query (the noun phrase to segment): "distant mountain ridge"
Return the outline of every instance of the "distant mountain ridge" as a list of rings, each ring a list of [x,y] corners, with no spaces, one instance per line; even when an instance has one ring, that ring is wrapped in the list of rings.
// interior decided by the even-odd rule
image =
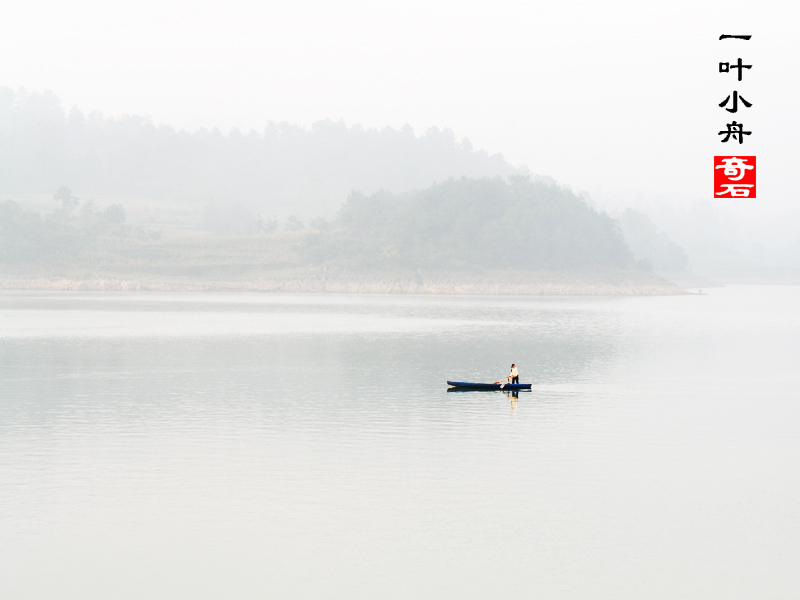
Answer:
[[[237,203],[261,213],[332,214],[354,189],[369,194],[385,188],[397,193],[426,187],[449,178],[507,176],[521,173],[500,155],[473,149],[468,140],[458,141],[451,130],[432,129],[417,137],[409,125],[399,129],[366,129],[328,120],[315,123],[308,129],[286,123],[270,123],[261,131],[221,133],[218,129],[189,132],[155,124],[143,117],[108,118],[99,113],[85,115],[75,108],[66,112],[55,94],[18,92],[0,87],[0,194],[51,194],[64,185],[83,197],[94,195],[123,200],[150,200],[168,204],[200,205]]]

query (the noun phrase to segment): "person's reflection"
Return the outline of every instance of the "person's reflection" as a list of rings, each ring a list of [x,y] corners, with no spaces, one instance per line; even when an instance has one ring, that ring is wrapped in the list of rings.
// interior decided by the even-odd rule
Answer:
[[[519,397],[519,392],[518,390],[514,390],[512,391],[504,392],[505,394],[510,400],[512,407],[515,405]]]

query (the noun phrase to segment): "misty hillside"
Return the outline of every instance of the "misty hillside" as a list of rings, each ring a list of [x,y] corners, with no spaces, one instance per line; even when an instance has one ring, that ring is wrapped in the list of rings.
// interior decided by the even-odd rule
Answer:
[[[220,133],[217,129],[187,132],[156,124],[143,117],[104,118],[100,113],[83,114],[76,108],[66,111],[56,96],[0,88],[0,195],[51,195],[64,185],[81,197],[99,197],[131,203],[138,201],[198,206],[240,204],[249,210],[264,214],[333,214],[354,188],[369,194],[383,188],[399,192],[423,188],[452,177],[506,176],[518,172],[501,157],[472,149],[468,140],[458,141],[450,130],[432,129],[417,137],[411,128],[374,130],[332,121],[317,121],[310,130],[285,123],[270,123],[261,131]]]
[[[658,271],[674,273],[685,270],[688,266],[688,257],[684,249],[673,241],[668,235],[657,227],[647,215],[638,210],[628,208],[617,219],[626,241],[633,253],[634,257]]]
[[[633,267],[634,259],[615,221],[604,213],[598,213],[568,189],[516,175],[507,181],[497,178],[451,180],[420,191],[398,194],[381,191],[368,196],[357,192],[350,195],[340,211],[337,230],[318,234],[317,260],[342,260],[359,267],[391,267],[452,269],[571,270]]]
[[[309,227],[286,232],[263,226],[246,235],[162,236],[160,232],[127,224],[124,206],[97,207],[92,201],[81,201],[63,187],[56,196],[60,208],[46,215],[25,209],[12,201],[0,202],[0,262],[18,273],[101,273],[107,275],[156,274],[192,277],[261,276],[267,271],[286,268],[330,267],[340,272],[446,271],[450,272],[593,271],[634,268],[634,257],[625,242],[616,221],[595,210],[567,189],[519,175],[509,178],[454,179],[417,191],[397,195],[383,191],[368,195],[353,191],[332,222],[317,218]]]

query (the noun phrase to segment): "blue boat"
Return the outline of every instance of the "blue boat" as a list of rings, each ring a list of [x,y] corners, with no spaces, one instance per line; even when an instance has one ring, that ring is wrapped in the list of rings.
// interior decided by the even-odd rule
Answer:
[[[457,382],[451,381],[447,381],[447,384],[453,388],[461,390],[480,391],[511,391],[530,390],[532,385],[533,384],[489,383]]]

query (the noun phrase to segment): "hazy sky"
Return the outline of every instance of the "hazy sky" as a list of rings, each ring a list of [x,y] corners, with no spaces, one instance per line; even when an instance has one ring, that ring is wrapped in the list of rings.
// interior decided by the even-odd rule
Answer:
[[[796,32],[800,9],[791,2],[710,2],[681,0],[668,2],[447,2],[408,0],[401,2],[275,2],[142,0],[127,4],[78,0],[71,2],[7,2],[0,23],[0,85],[57,93],[67,108],[98,109],[107,115],[142,114],[179,127],[262,128],[267,121],[287,121],[304,125],[326,118],[372,127],[412,125],[419,135],[429,126],[449,127],[478,146],[600,197],[621,193],[663,196],[666,201],[712,197],[713,154],[756,154],[759,160],[758,199],[714,202],[762,211],[793,210],[800,198],[794,179],[800,151],[798,62],[800,46]],[[754,133],[744,145],[720,144],[717,132],[736,117]],[[753,66],[741,83],[717,70],[718,61],[741,58]],[[754,107],[732,116],[716,105],[737,89]],[[720,33],[752,33],[751,41],[718,41]]]

